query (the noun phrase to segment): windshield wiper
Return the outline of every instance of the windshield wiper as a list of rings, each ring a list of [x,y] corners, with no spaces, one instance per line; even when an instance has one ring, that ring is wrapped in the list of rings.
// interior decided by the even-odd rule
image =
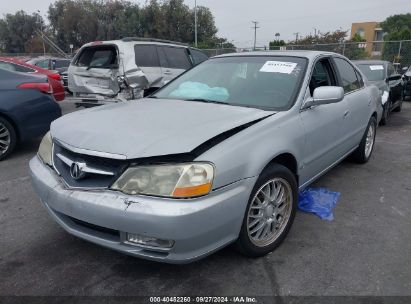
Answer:
[[[219,104],[230,105],[230,103],[226,102],[213,100],[201,98],[194,98],[190,99],[183,99],[186,101],[195,101],[207,103],[212,103]]]

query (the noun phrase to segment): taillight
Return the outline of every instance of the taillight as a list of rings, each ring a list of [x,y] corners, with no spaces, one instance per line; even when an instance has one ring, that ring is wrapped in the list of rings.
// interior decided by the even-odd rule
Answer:
[[[48,77],[54,79],[58,81],[61,81],[61,77],[60,74],[56,73],[57,74],[49,74]]]
[[[25,89],[34,89],[47,94],[53,94],[53,90],[51,85],[48,83],[23,83],[19,85],[18,88]]]

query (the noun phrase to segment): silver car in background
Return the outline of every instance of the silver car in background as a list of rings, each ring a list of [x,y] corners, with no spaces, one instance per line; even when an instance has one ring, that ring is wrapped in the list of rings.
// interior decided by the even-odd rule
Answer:
[[[77,105],[87,107],[122,101],[133,100],[148,95],[192,67],[208,59],[208,56],[199,50],[180,43],[157,39],[128,37],[120,40],[91,42],[86,44],[77,52],[68,69],[68,90],[73,93]]]
[[[293,222],[297,207],[298,191],[303,189],[350,154],[356,162],[364,163],[369,160],[373,151],[381,97],[377,88],[364,83],[362,75],[346,58],[334,53],[297,51],[293,52],[259,52],[225,55],[213,58],[190,70],[149,97],[135,102],[114,104],[72,113],[53,122],[50,133],[44,137],[37,156],[30,161],[30,168],[34,186],[48,212],[69,233],[100,245],[138,257],[170,263],[186,263],[203,257],[233,242],[245,255],[259,257],[275,249],[285,238]]]

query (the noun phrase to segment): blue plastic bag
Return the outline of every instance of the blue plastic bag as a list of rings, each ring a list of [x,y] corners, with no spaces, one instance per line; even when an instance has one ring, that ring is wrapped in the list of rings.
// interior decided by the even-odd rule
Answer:
[[[321,219],[331,221],[334,219],[333,213],[332,211],[336,204],[341,194],[338,192],[333,192],[328,190],[324,188],[307,188],[299,193],[299,197],[298,208],[305,212],[313,213],[320,217]]]

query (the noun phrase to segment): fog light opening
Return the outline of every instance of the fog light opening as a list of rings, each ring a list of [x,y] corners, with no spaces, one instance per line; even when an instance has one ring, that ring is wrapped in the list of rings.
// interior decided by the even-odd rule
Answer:
[[[172,248],[175,242],[172,240],[167,240],[144,236],[130,233],[127,233],[127,242],[131,244],[140,245],[151,247],[162,248]]]

